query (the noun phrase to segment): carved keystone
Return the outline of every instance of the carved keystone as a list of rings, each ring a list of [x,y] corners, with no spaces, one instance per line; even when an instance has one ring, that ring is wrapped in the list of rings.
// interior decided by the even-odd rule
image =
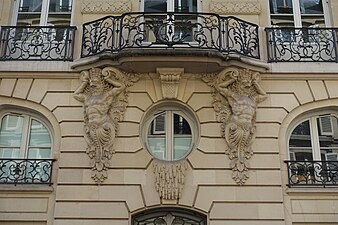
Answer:
[[[181,74],[184,72],[184,68],[157,68],[157,73],[159,74],[162,88],[162,92],[163,98],[174,99],[172,98],[177,98],[178,90],[179,86],[179,82],[181,78]]]

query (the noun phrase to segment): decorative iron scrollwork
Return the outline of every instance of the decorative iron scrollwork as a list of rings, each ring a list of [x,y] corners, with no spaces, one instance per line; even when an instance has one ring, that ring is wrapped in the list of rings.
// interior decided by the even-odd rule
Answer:
[[[55,160],[51,159],[0,159],[0,183],[11,184],[47,184],[51,185],[52,165]]]
[[[169,48],[176,48],[213,49],[226,55],[232,53],[244,55],[253,58],[259,58],[258,26],[234,17],[221,17],[216,14],[198,13],[175,13],[169,12],[167,13],[127,13],[120,16],[110,16],[84,24],[83,29],[82,50],[81,57],[86,57],[98,54],[104,52],[110,52],[117,53],[123,49],[132,48],[154,48],[158,49]]]

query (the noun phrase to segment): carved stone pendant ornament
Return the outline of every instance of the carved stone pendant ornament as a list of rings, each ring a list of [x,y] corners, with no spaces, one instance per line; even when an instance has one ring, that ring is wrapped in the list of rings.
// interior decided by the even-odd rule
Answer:
[[[116,134],[118,130],[118,123],[122,118],[127,105],[127,100],[126,87],[132,84],[127,78],[128,78],[125,74],[114,68],[110,67],[107,67],[103,69],[93,68],[88,71],[81,72],[81,84],[74,93],[74,98],[81,102],[84,104],[84,136],[88,146],[86,151],[91,160],[92,173],[92,177],[95,182],[99,184],[103,182],[107,177],[107,171],[109,167],[111,158],[114,152],[113,146]]]
[[[154,165],[155,183],[155,187],[159,194],[160,198],[170,200],[176,200],[181,197],[182,191],[184,186],[185,172],[187,168],[187,164],[186,160],[179,161],[175,162],[169,162],[154,160]]]
[[[251,146],[255,136],[256,111],[258,103],[266,99],[267,96],[265,92],[258,83],[259,79],[259,73],[244,69],[229,68],[216,75],[211,80],[211,77],[205,77],[202,79],[215,88],[215,92],[213,96],[213,106],[217,116],[218,121],[221,122],[222,134],[224,136],[226,144],[226,148],[225,152],[231,161],[230,166],[233,172],[232,177],[239,185],[243,185],[249,177],[248,171],[249,165],[249,160],[253,154]]]

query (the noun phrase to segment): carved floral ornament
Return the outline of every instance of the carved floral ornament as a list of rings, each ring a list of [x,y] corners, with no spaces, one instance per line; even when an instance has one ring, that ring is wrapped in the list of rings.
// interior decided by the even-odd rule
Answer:
[[[217,120],[222,123],[220,127],[226,143],[225,152],[231,161],[230,166],[233,172],[232,177],[239,185],[243,185],[249,177],[248,169],[249,167],[249,159],[253,156],[252,146],[255,136],[255,130],[257,104],[265,100],[267,96],[265,92],[259,84],[259,73],[245,69],[229,68],[215,75],[205,75],[202,79],[214,88],[213,101],[213,106],[217,116]]]
[[[74,93],[74,98],[83,103],[84,105],[84,136],[88,146],[86,152],[91,159],[92,175],[93,180],[98,184],[101,184],[108,177],[107,172],[110,164],[110,160],[115,151],[113,147],[115,138],[118,131],[118,122],[122,120],[126,108],[128,104],[126,88],[132,85],[138,80],[137,76],[122,72],[112,67],[107,67],[103,69],[97,68],[93,68],[87,71],[82,71],[80,79],[81,81],[80,85]]]

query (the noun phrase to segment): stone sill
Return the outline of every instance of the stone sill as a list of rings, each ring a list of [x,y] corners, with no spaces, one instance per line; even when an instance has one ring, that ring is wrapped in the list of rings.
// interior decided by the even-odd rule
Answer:
[[[329,194],[333,194],[337,195],[338,194],[338,190],[337,186],[334,186],[330,187],[295,187],[291,188],[287,187],[285,190],[286,194],[294,195],[295,194]]]
[[[55,187],[44,184],[36,184],[32,185],[28,184],[16,184],[18,185],[10,184],[0,184],[0,193],[7,192],[53,192]]]

